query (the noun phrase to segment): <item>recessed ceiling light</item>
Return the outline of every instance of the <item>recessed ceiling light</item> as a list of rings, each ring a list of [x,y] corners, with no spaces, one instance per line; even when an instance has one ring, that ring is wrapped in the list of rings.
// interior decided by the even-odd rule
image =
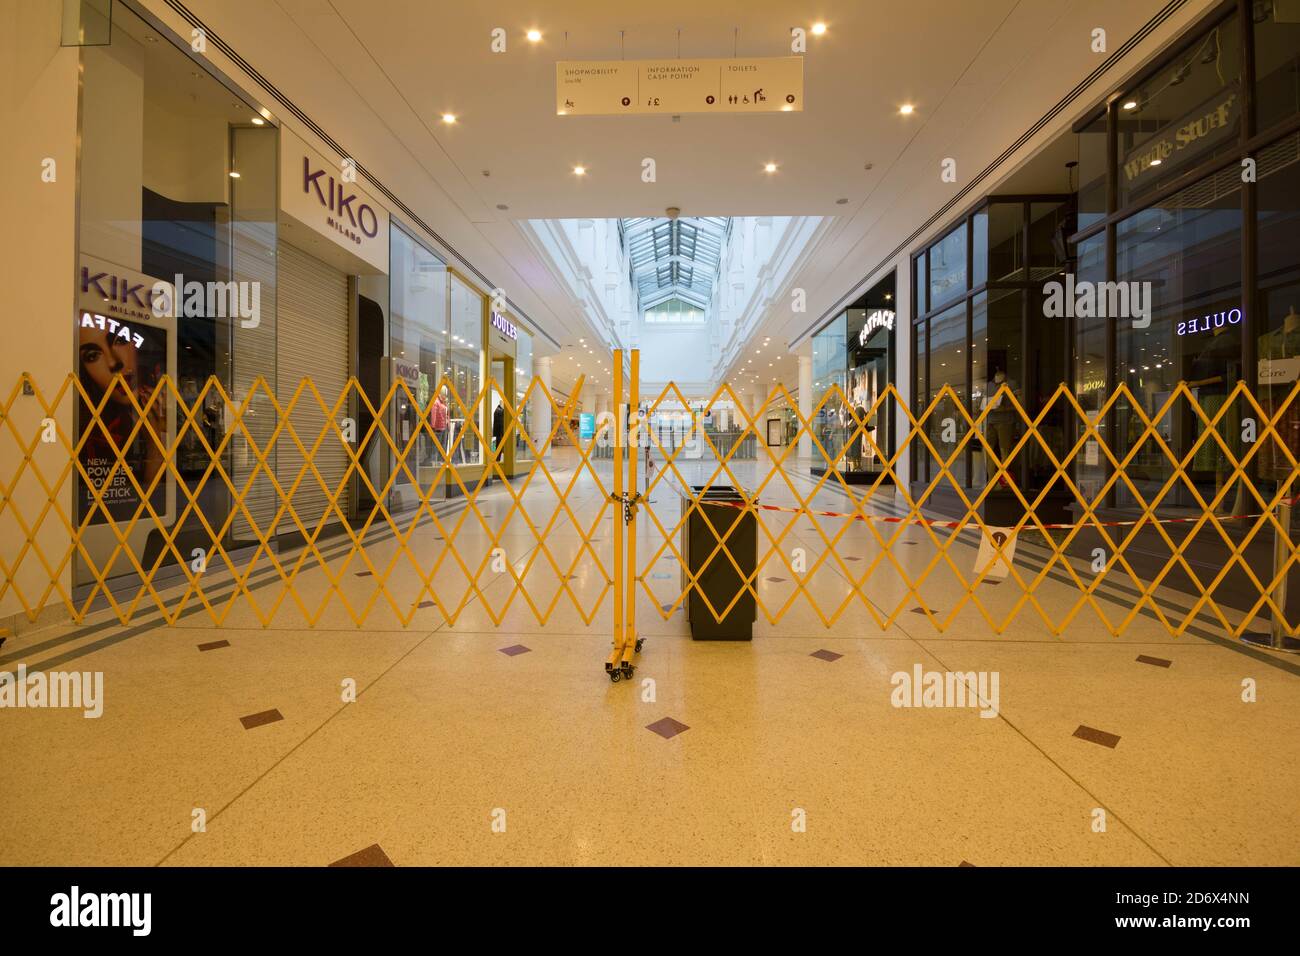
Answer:
[[[266,126],[266,121],[259,116],[253,116],[253,126]]]
[[[768,173],[773,173],[777,171],[777,164],[769,162],[764,165],[764,171]]]
[[[1162,160],[1159,158],[1153,158],[1150,162],[1150,166],[1157,166],[1162,164]]]
[[[900,106],[899,111],[901,115],[911,115],[914,111],[914,106],[911,104],[904,104]]]
[[[540,31],[534,28],[535,29],[529,29],[526,34],[527,38],[530,42],[537,43],[542,39],[542,35]]]
[[[823,22],[820,21],[813,24],[811,29],[812,35],[820,36],[825,34],[827,30],[827,25]]]
[[[1123,103],[1122,108],[1126,110],[1133,110],[1137,108],[1138,104],[1136,100],[1129,100]]]
[[[240,173],[237,171],[231,170],[229,173],[230,178],[236,179],[240,178]]]
[[[585,166],[577,166],[573,167],[573,174],[580,176],[585,175],[586,171]]]
[[[452,113],[444,113],[441,117],[442,123],[449,125],[456,123],[457,119],[456,115]]]

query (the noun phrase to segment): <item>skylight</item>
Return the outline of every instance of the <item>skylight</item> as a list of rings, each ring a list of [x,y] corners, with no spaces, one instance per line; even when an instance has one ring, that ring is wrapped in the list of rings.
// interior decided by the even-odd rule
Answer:
[[[658,304],[675,298],[703,310],[707,308],[719,267],[721,252],[730,228],[731,219],[716,217],[679,217],[671,220],[666,218],[635,218],[620,220],[624,244],[631,262],[631,281],[637,291],[641,311],[650,309]]]

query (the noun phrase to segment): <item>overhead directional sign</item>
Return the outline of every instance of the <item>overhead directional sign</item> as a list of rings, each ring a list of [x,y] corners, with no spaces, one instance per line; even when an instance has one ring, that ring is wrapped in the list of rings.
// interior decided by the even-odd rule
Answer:
[[[795,56],[774,58],[670,59],[630,61],[561,61],[557,63],[556,111],[558,115],[588,115],[775,112],[803,110],[803,57]]]

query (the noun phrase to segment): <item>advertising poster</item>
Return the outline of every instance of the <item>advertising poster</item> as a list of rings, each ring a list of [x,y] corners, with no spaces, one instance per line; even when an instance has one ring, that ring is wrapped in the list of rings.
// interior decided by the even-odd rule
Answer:
[[[595,415],[591,413],[580,413],[579,418],[579,439],[584,442],[591,440],[595,434]]]
[[[163,467],[163,447],[173,447],[177,429],[175,404],[163,377],[174,376],[177,346],[172,284],[108,261],[82,253],[78,273],[79,291],[74,318],[74,370],[85,397],[76,401],[76,440],[81,442],[78,460],[88,476],[76,475],[72,487],[75,520],[86,528],[81,539],[88,556],[77,555],[73,580],[80,585],[96,579],[88,562],[114,575],[125,570],[120,557],[111,568],[104,565],[119,546],[119,531],[139,512],[144,512],[126,538],[126,547],[135,555],[145,555],[150,536],[159,534],[175,520],[176,481]],[[159,520],[149,515],[137,487],[146,489],[157,480],[149,501]],[[150,417],[145,423],[131,401],[131,396]],[[162,439],[162,447],[148,435],[147,425]],[[164,394],[150,406],[149,400],[160,387]],[[96,493],[102,493],[102,508],[96,504]]]
[[[141,495],[127,473],[146,491],[162,469],[163,449],[147,433],[131,400],[132,394],[142,408],[146,407],[167,370],[168,330],[127,322],[89,311],[77,314],[78,375],[86,397],[79,400],[79,429],[82,439],[80,461],[91,482],[80,477],[77,519],[83,523],[89,514],[91,524],[107,523],[105,508],[114,521],[127,521],[141,507]],[[148,425],[165,441],[168,434],[167,401],[161,400],[148,407]],[[166,513],[166,478],[155,487],[150,505],[159,513]],[[96,492],[102,493],[104,508],[95,507]],[[121,466],[113,470],[121,455]]]

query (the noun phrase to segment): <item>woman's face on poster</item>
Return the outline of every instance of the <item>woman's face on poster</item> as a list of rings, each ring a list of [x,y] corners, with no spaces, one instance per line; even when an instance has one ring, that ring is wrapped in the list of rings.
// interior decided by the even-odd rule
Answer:
[[[117,337],[104,330],[91,327],[80,327],[79,332],[79,359],[82,372],[102,391],[108,392],[114,375],[120,374],[125,383],[125,390],[121,387],[113,389],[112,400],[124,404],[130,404],[129,392],[135,391],[138,383],[137,366],[137,350],[132,343]]]

